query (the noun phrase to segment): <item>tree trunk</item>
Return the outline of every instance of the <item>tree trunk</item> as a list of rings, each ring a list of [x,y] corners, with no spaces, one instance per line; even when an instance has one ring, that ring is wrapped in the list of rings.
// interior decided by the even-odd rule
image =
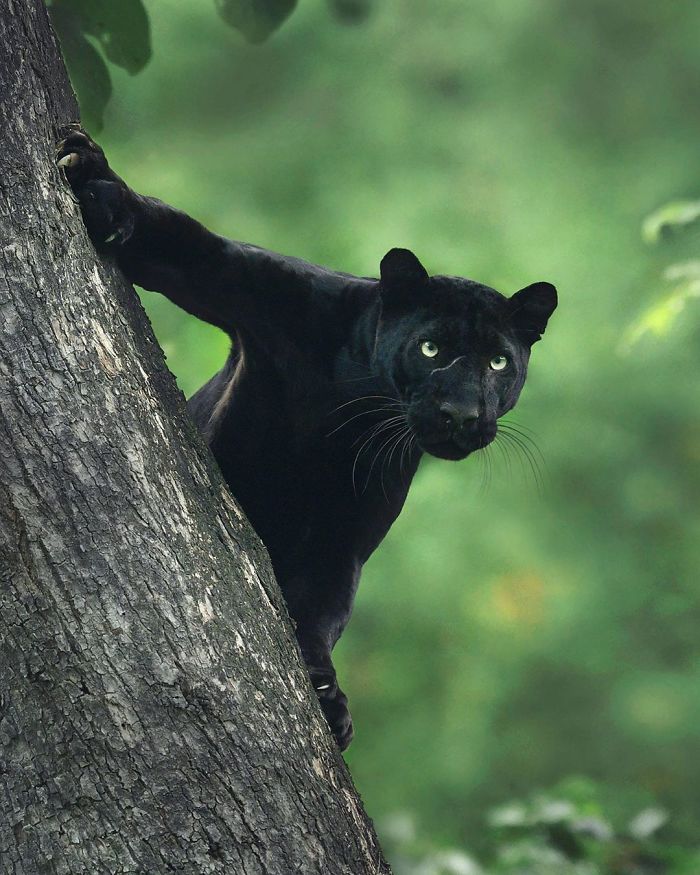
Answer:
[[[372,873],[388,872],[372,829],[315,702],[266,553],[235,504],[191,422],[132,289],[110,264],[98,260],[83,230],[79,213],[53,159],[59,127],[78,118],[77,107],[41,0],[3,0],[0,21],[0,872],[21,875],[40,873],[275,873]]]

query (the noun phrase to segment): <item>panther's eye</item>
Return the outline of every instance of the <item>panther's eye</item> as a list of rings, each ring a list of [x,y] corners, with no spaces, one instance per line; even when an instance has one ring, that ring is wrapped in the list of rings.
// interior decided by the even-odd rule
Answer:
[[[507,366],[509,362],[507,356],[500,354],[502,355],[497,355],[492,358],[489,363],[490,368],[496,371],[500,371],[504,370]]]
[[[434,342],[428,340],[421,343],[421,352],[427,357],[432,358],[436,356],[439,352],[438,347]]]

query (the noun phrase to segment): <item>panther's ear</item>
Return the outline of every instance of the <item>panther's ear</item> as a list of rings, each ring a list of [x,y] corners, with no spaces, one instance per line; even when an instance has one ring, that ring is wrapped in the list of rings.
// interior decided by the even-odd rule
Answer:
[[[557,290],[552,284],[545,282],[538,282],[524,288],[515,293],[508,301],[507,324],[521,334],[524,341],[531,345],[540,339],[545,330],[548,320],[557,306]]]
[[[413,301],[425,291],[429,275],[416,256],[409,249],[393,248],[383,258],[380,265],[380,272],[382,292],[382,297],[386,303],[397,303]]]

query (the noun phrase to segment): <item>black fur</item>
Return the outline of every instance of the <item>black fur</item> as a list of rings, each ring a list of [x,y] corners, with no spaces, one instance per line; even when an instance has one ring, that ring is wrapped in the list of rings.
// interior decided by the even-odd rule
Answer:
[[[144,288],[161,292],[192,314],[227,331],[234,341],[226,366],[189,401],[192,414],[206,436],[224,476],[266,546],[294,621],[300,647],[329,723],[341,748],[349,744],[353,730],[346,698],[337,684],[330,654],[349,618],[362,566],[386,534],[402,507],[412,478],[425,451],[445,459],[461,459],[491,442],[497,433],[497,419],[514,406],[524,383],[531,344],[539,339],[556,304],[556,289],[545,282],[530,286],[507,299],[493,289],[467,279],[429,275],[412,252],[394,248],[381,260],[381,280],[355,277],[219,237],[179,211],[133,192],[110,170],[101,150],[83,132],[73,131],[59,147],[58,158],[80,202],[87,228],[97,246],[112,253],[128,278]]]

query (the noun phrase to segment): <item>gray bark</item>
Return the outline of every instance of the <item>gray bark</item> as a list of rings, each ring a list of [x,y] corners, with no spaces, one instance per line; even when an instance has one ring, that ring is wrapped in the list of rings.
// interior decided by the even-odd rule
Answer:
[[[4,0],[0,13],[0,873],[280,873],[377,873],[389,871],[347,772],[325,726],[295,646],[293,632],[263,548],[231,498],[209,454],[191,424],[134,292],[112,266],[97,259],[52,155],[60,126],[77,119],[77,108],[41,0]]]

